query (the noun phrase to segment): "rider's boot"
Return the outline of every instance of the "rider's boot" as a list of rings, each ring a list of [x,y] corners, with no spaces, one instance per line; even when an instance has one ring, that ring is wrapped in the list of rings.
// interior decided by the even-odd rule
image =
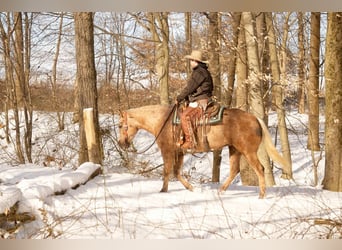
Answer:
[[[181,146],[182,149],[191,149],[193,148],[193,144],[191,136],[191,131],[190,133],[191,127],[190,128],[191,124],[189,117],[187,117],[185,122],[182,124],[182,128],[184,133],[185,140],[183,144]]]

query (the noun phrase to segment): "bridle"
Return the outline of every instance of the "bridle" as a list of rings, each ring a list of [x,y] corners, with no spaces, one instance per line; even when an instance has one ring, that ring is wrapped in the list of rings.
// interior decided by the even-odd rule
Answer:
[[[147,147],[147,148],[140,152],[137,152],[137,154],[141,154],[144,153],[150,149],[156,142],[165,126],[170,117],[177,106],[178,105],[174,104],[165,121],[164,121],[163,125],[152,143],[152,144]],[[128,142],[128,123],[127,112],[123,111],[122,114],[122,123],[121,127],[123,130],[123,134],[125,142],[129,143]]]

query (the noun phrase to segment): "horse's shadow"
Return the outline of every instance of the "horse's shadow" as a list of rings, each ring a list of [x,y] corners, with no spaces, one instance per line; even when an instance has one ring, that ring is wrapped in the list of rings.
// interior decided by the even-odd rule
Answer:
[[[285,197],[300,195],[308,197],[313,197],[323,192],[323,190],[315,187],[295,185],[289,186],[275,186],[266,188],[266,194],[265,199],[269,199]],[[237,184],[232,184],[225,192],[219,193],[220,197],[224,198],[249,197],[257,197],[259,190],[259,186],[245,186]],[[220,183],[208,183],[204,184],[200,184],[195,186],[195,190],[201,190],[202,192],[205,190],[218,190],[220,186]]]

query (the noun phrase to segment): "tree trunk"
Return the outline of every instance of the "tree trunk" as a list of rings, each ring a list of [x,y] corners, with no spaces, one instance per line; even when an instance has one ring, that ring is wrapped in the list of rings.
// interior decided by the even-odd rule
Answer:
[[[342,12],[332,12],[328,14],[328,25],[326,47],[325,77],[326,81],[326,93],[325,124],[325,173],[323,181],[323,188],[332,191],[342,192],[342,42],[341,44],[342,36]]]
[[[252,23],[255,23],[255,19],[252,16],[252,12],[243,12],[242,15],[243,20],[245,29],[245,34],[247,50],[248,66],[248,80],[250,88],[250,107],[251,113],[255,114],[258,118],[264,119],[264,112],[263,99],[261,93],[261,73],[260,68],[258,51],[258,47],[255,40],[255,28]]]
[[[25,79],[23,69],[23,48],[22,25],[22,17],[20,12],[16,12],[14,15],[14,23],[15,23],[14,27],[15,41],[14,40],[15,46],[15,53],[14,72],[15,72],[14,76],[14,80],[12,83],[11,93],[12,91],[11,97],[13,106],[14,118],[16,126],[15,130],[16,132],[16,152],[19,159],[19,163],[25,163],[25,159],[23,151],[21,136],[20,127],[19,109],[23,104],[23,94],[21,86]]]
[[[240,16],[240,22],[239,27],[240,31],[238,36],[237,57],[236,73],[237,77],[236,98],[236,107],[240,109],[245,111],[249,111],[248,90],[247,77],[248,79],[247,56],[247,52],[243,20]],[[257,176],[253,170],[248,164],[244,156],[242,154],[240,161],[240,174],[243,186],[244,185],[258,186],[258,180]]]
[[[85,133],[87,145],[88,153],[88,157],[90,162],[94,162],[98,163],[101,162],[101,157],[99,147],[100,149],[100,145],[98,145],[98,141],[96,138],[96,132],[94,124],[94,112],[93,108],[87,108],[83,110],[83,117]]]
[[[240,23],[239,28],[240,30],[238,38],[237,52],[236,73],[237,77],[236,98],[236,107],[245,111],[249,111],[248,104],[249,106],[248,99],[248,89],[247,80],[248,76],[247,67],[247,53],[245,37],[244,29],[244,25],[242,20],[240,17]]]
[[[304,23],[303,12],[298,12],[298,44],[299,48],[298,65],[298,89],[297,93],[298,107],[298,111],[301,115],[305,113],[305,89],[304,85],[305,81],[305,55],[304,38],[305,40],[304,33]]]
[[[281,45],[280,50],[280,60],[277,62],[280,62],[280,67],[279,65],[280,71],[280,84],[285,87],[286,86],[287,64],[288,59],[287,56],[287,46],[289,31],[289,20],[291,15],[291,11],[286,14],[285,20],[283,26],[283,36]],[[273,23],[272,22],[274,37],[274,41],[276,41]],[[271,15],[272,17],[272,12]]]
[[[190,54],[192,49],[192,24],[191,26],[192,17],[191,12],[186,12],[185,15],[185,29],[186,43],[185,48],[186,46],[186,54]],[[186,71],[188,76],[190,76],[192,70],[190,65],[190,61],[188,60],[186,60]]]
[[[269,32],[268,36],[269,38],[269,47],[271,63],[272,77],[274,86],[272,92],[274,97],[276,110],[278,119],[278,128],[280,137],[282,152],[286,160],[291,164],[291,155],[285,118],[285,111],[283,105],[283,89],[281,85],[281,74],[279,66],[277,53],[276,42],[276,38],[273,24],[272,13],[267,11],[266,16],[267,29]],[[289,169],[283,167],[282,172],[282,178],[287,179],[292,179],[292,170],[291,166]],[[285,57],[283,55],[283,60]]]
[[[24,74],[23,90],[24,96],[24,106],[25,128],[24,136],[25,144],[25,151],[27,159],[32,164],[32,136],[33,118],[32,120],[33,114],[33,110],[31,96],[31,92],[29,87],[30,71],[31,49],[31,39],[32,13],[30,19],[27,13],[24,13],[25,19],[25,24],[24,47],[24,64],[23,68]]]
[[[25,82],[24,61],[24,43],[22,25],[23,25],[22,18],[22,13],[20,12],[16,12],[15,11],[14,16],[15,42],[15,56],[16,60],[15,67],[16,72],[15,76],[16,76],[15,86],[16,98],[18,107],[23,107],[24,105],[24,92],[23,83]]]
[[[256,25],[258,45],[258,49],[260,64],[260,70],[263,76],[264,75],[270,75],[270,70],[269,66],[270,64],[268,46],[267,32],[265,15],[264,11],[259,13],[255,13],[256,17]],[[266,111],[269,109],[270,105],[269,97],[270,97],[268,89],[269,89],[269,80],[268,80],[264,77],[260,78],[262,88],[261,89],[261,95],[263,99],[265,113],[269,113]],[[268,124],[268,118],[266,115],[264,118],[265,123]]]
[[[169,46],[168,48],[169,39],[168,12],[162,12],[160,13],[149,13],[150,21],[150,29],[152,33],[153,39],[156,45],[156,68],[158,80],[160,91],[160,103],[163,105],[169,105],[169,88],[168,84],[169,78]]]
[[[86,12],[74,13],[75,27],[75,36],[76,58],[77,70],[76,75],[76,79],[79,89],[78,94],[79,110],[78,112],[80,132],[79,165],[89,160],[88,153],[88,149],[86,141],[84,124],[83,119],[83,109],[88,108],[93,108],[94,112],[93,122],[96,135],[96,145],[100,145],[95,149],[97,152],[96,154],[101,156],[95,163],[101,164],[102,161],[102,151],[100,129],[98,116],[97,95],[97,86],[95,65],[94,52],[93,16],[93,13]]]
[[[12,32],[13,34],[14,30],[13,28],[11,31],[10,18],[9,14],[7,14],[7,32],[5,29],[1,21],[0,23],[0,27],[1,35],[3,46],[3,54],[5,69],[5,74],[6,92],[5,107],[6,111],[5,116],[6,120],[5,124],[6,128],[5,130],[6,136],[6,141],[9,145],[10,141],[9,120],[9,109],[13,108],[12,101],[13,103],[13,95],[14,91],[12,91],[12,86],[14,85],[13,66],[11,59],[11,42]]]
[[[57,100],[57,67],[60,49],[63,27],[63,14],[64,16],[63,12],[60,17],[59,30],[56,46],[56,50],[53,62],[52,69],[52,77],[51,81],[52,89],[52,95],[53,103],[55,110],[57,110],[58,127],[60,131],[64,130],[64,112],[62,112],[62,113],[58,111],[58,106],[59,100]]]
[[[213,79],[214,89],[214,94],[220,102],[221,99],[221,76],[219,54],[220,50],[219,35],[219,14],[216,12],[210,12],[208,16],[209,22],[209,69]],[[213,163],[212,178],[212,182],[219,182],[220,178],[220,173],[221,155],[222,149],[213,151]]]
[[[233,100],[233,96],[235,79],[235,75],[237,64],[238,53],[237,52],[240,31],[240,28],[241,12],[236,12],[234,13],[233,14],[233,44],[234,48],[230,50],[230,58],[228,62],[228,88],[225,95],[224,96],[223,100],[226,106],[231,107]]]
[[[264,119],[264,105],[262,95],[262,85],[260,68],[258,52],[258,47],[255,41],[255,29],[253,26],[254,20],[251,12],[243,12],[242,17],[244,24],[247,49],[248,67],[249,73],[248,80],[250,87],[250,105],[251,113],[255,115],[260,119]],[[272,170],[270,165],[268,156],[265,149],[262,143],[259,148],[258,155],[265,172],[265,180],[267,186],[271,186],[275,184]]]
[[[220,51],[219,34],[219,29],[218,25],[219,21],[219,16],[217,12],[210,12],[208,17],[209,21],[209,42],[208,46],[209,58],[209,69],[212,76],[214,87],[214,95],[218,98],[216,99],[221,100],[221,77],[220,64],[219,55]]]
[[[308,137],[307,148],[314,151],[320,151],[319,138],[319,94],[318,90],[319,86],[319,61],[320,39],[320,12],[311,12],[311,24],[310,47],[310,63],[308,89],[309,113],[309,118]]]

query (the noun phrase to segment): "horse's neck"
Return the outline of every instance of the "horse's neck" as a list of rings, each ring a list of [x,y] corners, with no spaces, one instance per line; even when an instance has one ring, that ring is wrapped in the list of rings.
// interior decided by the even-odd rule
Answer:
[[[163,106],[151,106],[150,108],[146,107],[135,109],[130,112],[130,116],[134,119],[135,123],[135,124],[139,129],[143,129],[147,131],[156,136],[159,132],[165,121],[166,117],[167,110],[164,108],[160,108]]]

